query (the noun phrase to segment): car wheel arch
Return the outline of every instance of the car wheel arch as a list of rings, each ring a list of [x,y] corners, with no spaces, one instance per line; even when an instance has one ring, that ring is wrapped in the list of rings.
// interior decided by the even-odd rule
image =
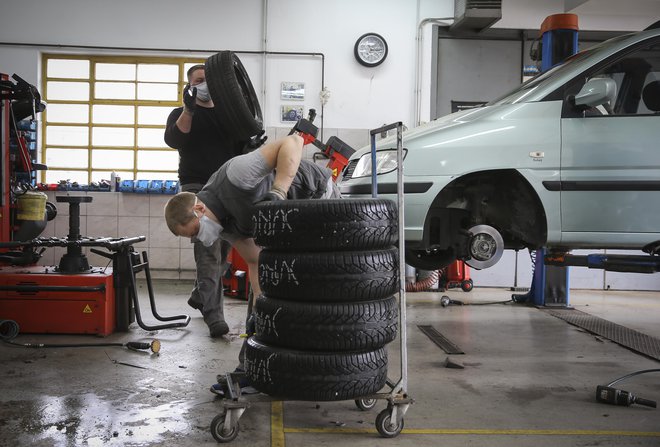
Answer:
[[[462,232],[475,225],[490,225],[502,233],[506,248],[538,248],[544,245],[547,239],[547,222],[546,215],[541,199],[531,184],[521,173],[514,169],[478,171],[455,178],[439,192],[429,208],[425,221],[423,246],[427,248],[438,244],[442,240],[447,241],[448,236],[455,239]],[[450,232],[455,234],[433,235],[433,221],[449,215],[455,222],[451,225],[442,227],[444,232]],[[452,243],[453,247],[461,258],[460,244]]]

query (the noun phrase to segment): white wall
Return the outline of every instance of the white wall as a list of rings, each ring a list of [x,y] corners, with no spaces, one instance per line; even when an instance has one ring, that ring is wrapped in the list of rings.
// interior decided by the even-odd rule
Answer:
[[[363,0],[358,2],[345,0],[327,1],[263,0],[223,1],[199,0],[186,6],[184,2],[172,0],[65,0],[47,2],[36,0],[3,0],[0,22],[0,42],[60,45],[169,49],[186,50],[231,50],[258,51],[264,49],[264,3],[267,11],[267,51],[317,52],[325,54],[325,84],[332,94],[324,113],[324,125],[333,128],[369,128],[400,120],[411,122],[416,25],[419,5],[423,14],[436,14],[441,7],[453,9],[453,0]],[[267,95],[262,101],[267,126],[279,125],[279,87],[281,81],[301,81],[307,84],[306,108],[313,107],[320,111],[321,67],[320,58],[308,57],[272,56],[267,59],[266,70],[268,81],[265,85]],[[0,72],[19,74],[37,86],[39,79],[39,48],[0,46]],[[370,31],[381,33],[389,43],[389,57],[381,66],[371,69],[363,67],[353,59],[353,46],[358,36]],[[262,91],[263,57],[254,55],[240,55],[257,90]],[[161,51],[156,54],[181,54],[173,51]],[[138,53],[155,54],[138,49]],[[50,52],[58,49],[42,48]]]

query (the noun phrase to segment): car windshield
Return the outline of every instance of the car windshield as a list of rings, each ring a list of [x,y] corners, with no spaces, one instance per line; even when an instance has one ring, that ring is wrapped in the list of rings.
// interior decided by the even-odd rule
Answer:
[[[559,76],[564,72],[570,70],[574,64],[590,56],[607,50],[612,45],[629,36],[630,35],[624,35],[606,41],[571,56],[562,63],[545,72],[539,74],[525,82],[514,90],[488,103],[487,105],[510,104],[518,102],[534,91],[540,85],[548,79],[555,76]]]

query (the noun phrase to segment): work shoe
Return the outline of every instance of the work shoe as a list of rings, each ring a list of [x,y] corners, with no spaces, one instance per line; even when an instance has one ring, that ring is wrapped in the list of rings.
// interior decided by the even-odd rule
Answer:
[[[239,385],[241,394],[249,395],[259,393],[259,391],[255,388],[250,385],[246,378],[239,380]],[[227,383],[216,383],[210,386],[210,391],[219,396],[224,397],[228,394]]]
[[[229,332],[228,324],[224,321],[215,321],[215,322],[208,324],[211,338],[217,338],[221,337]]]

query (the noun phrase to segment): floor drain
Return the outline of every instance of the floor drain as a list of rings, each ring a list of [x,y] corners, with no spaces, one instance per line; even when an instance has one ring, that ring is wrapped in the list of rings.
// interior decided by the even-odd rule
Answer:
[[[418,328],[434,342],[438,346],[442,349],[448,354],[465,354],[458,346],[453,343],[438,331],[434,327],[430,325],[418,325]]]

